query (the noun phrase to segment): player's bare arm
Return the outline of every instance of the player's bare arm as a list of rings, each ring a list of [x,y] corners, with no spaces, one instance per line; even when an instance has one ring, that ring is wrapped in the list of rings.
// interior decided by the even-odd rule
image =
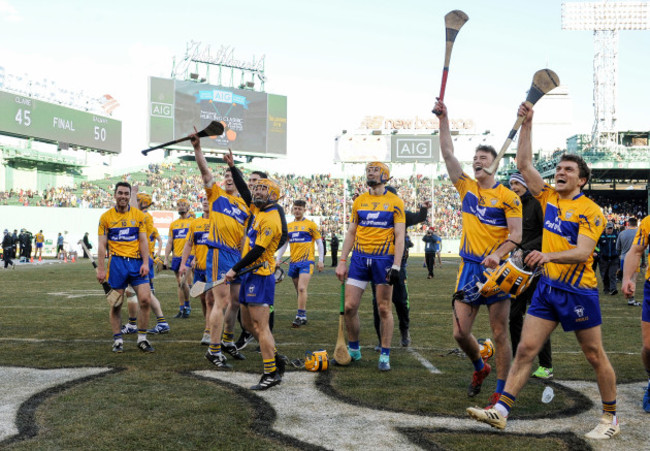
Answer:
[[[589,258],[597,242],[586,236],[579,234],[576,248],[559,252],[543,253],[539,251],[532,251],[526,258],[524,262],[531,267],[535,267],[540,266],[546,263],[571,264],[577,264],[586,262]]]
[[[106,275],[105,260],[106,256],[107,236],[103,235],[98,237],[98,245],[97,270],[96,272],[97,276],[97,280],[101,283],[106,282]]]
[[[347,259],[352,247],[356,233],[357,225],[355,222],[351,222],[345,236],[341,251],[341,256],[338,263],[336,268],[335,273],[340,282],[344,282],[347,276],[348,271],[347,266]]]
[[[404,223],[396,223],[394,226],[395,243],[394,250],[394,256],[393,267],[401,267],[402,256],[404,252],[405,234],[405,230],[406,228]]]
[[[539,195],[544,186],[544,182],[540,174],[534,167],[532,157],[532,133],[533,109],[524,102],[519,106],[518,115],[525,118],[521,128],[517,150],[517,168],[525,180],[529,190],[533,196]]]
[[[142,260],[142,264],[140,270],[140,275],[145,278],[149,273],[149,247],[147,237],[145,232],[139,232],[139,249]]]
[[[484,259],[481,264],[492,269],[496,268],[500,263],[503,258],[516,248],[516,243],[521,243],[522,237],[522,218],[507,218],[507,223],[509,231],[509,235],[506,241],[491,254]]]
[[[200,142],[200,138],[198,137],[196,127],[194,127],[195,133],[190,135],[190,140],[193,146],[195,153],[195,159],[201,175],[204,185],[207,187],[211,186],[214,182],[214,179],[212,173],[209,168],[206,160],[201,148]]]
[[[462,174],[462,168],[456,156],[455,158],[453,144],[450,131],[448,114],[446,106],[442,101],[438,100],[434,108],[435,110],[440,112],[438,116],[440,124],[440,144],[441,152],[446,164],[448,174],[452,183],[456,183]]]
[[[627,253],[625,257],[623,273],[622,290],[625,295],[634,297],[636,286],[633,276],[639,267],[641,257],[645,250],[645,246],[635,243],[634,243]]]
[[[179,271],[180,276],[183,278],[187,270],[186,262],[190,255],[193,244],[192,240],[193,240],[192,234],[189,234],[187,239],[184,245]]]

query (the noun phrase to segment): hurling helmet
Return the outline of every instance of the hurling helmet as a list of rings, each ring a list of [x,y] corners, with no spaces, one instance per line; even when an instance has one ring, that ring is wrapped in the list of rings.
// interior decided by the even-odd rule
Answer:
[[[478,340],[480,354],[483,360],[487,360],[494,355],[494,346],[490,338],[483,338]]]
[[[322,349],[314,352],[308,351],[305,354],[305,368],[310,371],[314,372],[323,371],[327,371],[329,364],[329,358],[327,352]]]
[[[520,256],[524,253],[518,250],[504,263],[494,270],[485,272],[487,279],[484,284],[478,284],[481,295],[488,297],[496,294],[502,292],[517,296],[527,289],[541,270],[529,270],[523,263],[523,258]]]
[[[379,167],[380,169],[380,184],[384,184],[388,182],[390,178],[390,171],[388,166],[381,162],[375,161],[367,164],[366,169],[366,170],[371,167]]]
[[[137,194],[137,198],[138,204],[140,209],[145,209],[151,206],[153,202],[152,201],[152,196],[146,193],[139,193]]]

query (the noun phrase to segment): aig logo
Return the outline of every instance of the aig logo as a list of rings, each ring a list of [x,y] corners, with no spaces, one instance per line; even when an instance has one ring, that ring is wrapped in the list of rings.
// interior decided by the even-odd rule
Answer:
[[[172,104],[163,103],[155,102],[151,102],[151,116],[155,117],[172,118]]]
[[[432,149],[432,143],[430,139],[407,138],[396,138],[396,157],[402,159],[415,159],[432,158],[433,154]]]

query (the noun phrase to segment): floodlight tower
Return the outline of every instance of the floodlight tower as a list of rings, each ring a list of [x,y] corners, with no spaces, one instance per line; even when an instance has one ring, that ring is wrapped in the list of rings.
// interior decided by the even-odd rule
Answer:
[[[592,130],[592,148],[614,148],[617,144],[616,117],[616,90],[617,74],[618,34],[619,30],[646,30],[650,28],[649,17],[649,4],[645,2],[609,2],[605,0],[601,2],[562,2],[562,30],[592,30],[594,34],[594,71],[593,75],[594,85],[593,90],[594,122]]]

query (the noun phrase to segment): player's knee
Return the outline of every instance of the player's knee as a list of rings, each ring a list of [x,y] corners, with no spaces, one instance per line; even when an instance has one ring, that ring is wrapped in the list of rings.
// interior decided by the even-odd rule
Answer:
[[[518,361],[532,361],[536,356],[539,350],[537,346],[532,343],[523,340],[519,342],[516,350],[515,357]]]
[[[306,295],[307,293],[307,289],[308,288],[299,286],[298,289],[298,293],[301,295]]]

